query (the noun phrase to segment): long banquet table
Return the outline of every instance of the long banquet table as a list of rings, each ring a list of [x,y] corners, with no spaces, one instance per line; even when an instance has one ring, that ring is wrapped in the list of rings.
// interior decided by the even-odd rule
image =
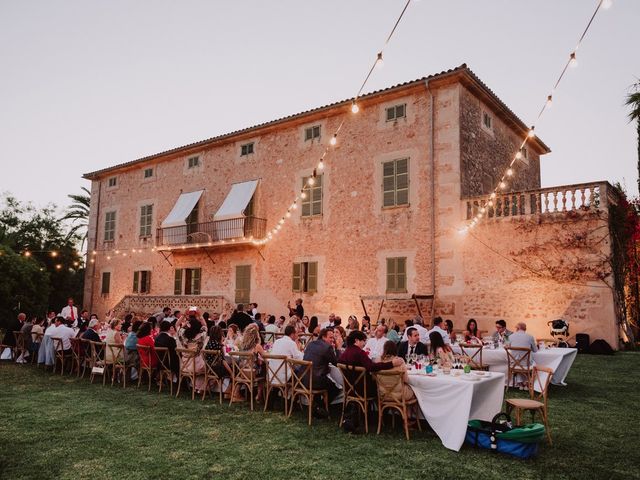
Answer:
[[[550,368],[554,371],[551,382],[556,385],[566,386],[565,379],[577,355],[577,349],[573,348],[557,348],[553,347],[537,351],[532,354],[533,364]],[[508,360],[505,348],[497,348],[495,349],[484,347],[482,354],[482,362],[489,367],[489,371],[494,372],[500,372],[505,374],[505,379],[508,372]],[[455,344],[452,348],[455,354],[461,354],[460,347]],[[540,373],[542,382],[546,381],[545,374]],[[539,386],[537,382],[534,387],[539,391]]]
[[[423,416],[441,440],[445,447],[452,450],[459,451],[464,442],[467,429],[467,424],[470,419],[490,420],[501,411],[504,393],[505,374],[497,372],[488,372],[482,376],[478,376],[474,373],[455,376],[440,373],[435,376],[428,376],[424,371],[410,370],[408,383],[415,393]]]

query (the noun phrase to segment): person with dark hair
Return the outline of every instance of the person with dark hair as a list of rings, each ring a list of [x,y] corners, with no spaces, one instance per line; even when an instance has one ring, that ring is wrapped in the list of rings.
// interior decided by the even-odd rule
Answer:
[[[492,337],[494,343],[506,343],[509,337],[513,332],[507,329],[507,325],[505,320],[500,319],[495,322],[495,326],[496,330],[493,334]]]
[[[364,367],[369,372],[373,372],[390,369],[394,367],[402,365],[402,360],[396,357],[393,361],[385,362],[373,362],[363,349],[368,339],[367,335],[362,331],[355,331],[351,332],[347,337],[347,346],[343,353],[339,357],[338,361],[345,364]],[[368,382],[373,385],[374,382]]]
[[[242,332],[245,328],[253,322],[252,318],[244,311],[244,304],[238,304],[236,309],[227,323],[228,326],[236,324]]]
[[[444,321],[445,329],[450,337],[450,341],[454,344],[457,340],[457,336],[453,330],[454,324],[453,326],[453,321],[449,319],[448,319]]]
[[[440,333],[436,331],[432,331],[429,336],[430,340],[431,352],[437,360],[438,360],[444,365],[451,365],[454,360],[453,352],[450,346],[444,342],[444,340],[440,334]]]
[[[342,342],[340,338],[336,340],[334,332],[335,331],[325,328],[320,331],[318,339],[308,343],[304,352],[303,360],[307,361],[311,361],[313,365],[311,373],[313,384],[313,389],[320,390],[327,389],[330,403],[335,399],[341,390],[328,377],[330,370],[330,364],[337,365],[336,347],[342,347]],[[319,402],[313,402],[316,406],[314,414],[317,418],[326,418],[329,414],[318,406]],[[309,379],[305,378],[304,380],[308,386]]]
[[[294,326],[288,325],[284,331],[284,335],[274,342],[271,352],[272,355],[280,355],[297,360],[301,360],[303,357],[302,347],[298,339],[298,334],[296,329]],[[278,370],[282,361],[280,360],[269,360],[271,369],[278,372],[278,380],[282,383],[289,379],[284,377],[285,374],[284,369]]]
[[[267,324],[265,328],[265,342],[269,343],[273,343],[275,339],[275,333],[279,333],[279,330],[275,323],[277,318],[273,315],[269,315],[267,319]]]
[[[210,319],[210,315],[206,310],[202,315],[202,317],[204,320],[207,326],[207,329],[210,330],[215,324],[215,322],[214,321]]]
[[[470,336],[474,337],[479,338],[479,334],[478,327],[477,323],[475,319],[472,318],[468,320],[466,327],[466,331],[468,331]]]
[[[361,331],[366,333],[367,335],[370,333],[371,329],[371,323],[370,318],[367,314],[362,317],[362,322],[360,328]]]
[[[168,349],[169,361],[169,366],[173,374],[178,375],[179,371],[179,359],[176,350],[177,345],[175,339],[170,334],[170,330],[173,328],[170,321],[161,321],[159,327],[159,333],[156,337],[154,343],[155,347],[162,347]]]
[[[295,307],[292,308],[290,302],[291,301],[287,302],[287,307],[289,311],[289,317],[296,316],[301,320],[304,315],[304,309],[302,305],[303,301],[302,297],[297,299],[295,301]]]
[[[285,324],[286,320],[285,316],[281,315],[282,316],[279,316],[276,322],[276,326],[278,327],[279,331],[283,331],[284,327],[285,329]]]
[[[313,316],[310,318],[308,331],[311,335],[312,333],[313,338],[317,338],[317,336],[320,330],[319,321],[317,316]]]
[[[425,355],[428,353],[427,348],[420,340],[420,335],[418,331],[415,327],[412,326],[406,329],[407,341],[401,342],[398,348],[398,355],[403,358],[405,358],[409,355]]]
[[[151,335],[154,339],[155,338],[159,332],[157,325],[158,322],[156,317],[154,316],[150,316],[147,321],[147,323],[150,323],[151,327]]]
[[[140,362],[140,367],[145,368],[149,367],[155,370],[158,362],[157,355],[155,351],[155,344],[152,335],[152,323],[148,321],[141,325],[136,334],[138,339],[137,346],[145,346],[150,347],[149,351],[138,350]]]
[[[131,326],[132,318],[133,320],[133,315],[129,313],[130,314],[125,315],[124,320],[122,327],[122,332],[128,333]]]
[[[196,389],[196,393],[201,393],[205,387],[204,380],[205,365],[200,353],[205,344],[205,340],[207,335],[207,328],[204,319],[194,314],[190,316],[187,321],[183,316],[178,323],[178,341],[184,349],[194,350],[197,354],[195,357],[196,384],[191,387]],[[183,354],[183,361],[186,360],[186,354]]]
[[[137,332],[143,322],[139,320],[135,320],[129,330],[127,338],[125,340],[125,350],[129,352],[137,352],[137,343],[138,341]]]
[[[433,325],[432,329],[428,331],[429,339],[431,333],[435,332],[439,333],[443,340],[445,344],[450,345],[451,341],[448,332],[443,328],[444,324],[443,318],[439,317],[435,317],[433,321]]]
[[[257,312],[255,315],[254,319],[254,323],[258,326],[260,332],[264,332],[265,331],[265,327],[262,321],[261,314],[262,313]]]

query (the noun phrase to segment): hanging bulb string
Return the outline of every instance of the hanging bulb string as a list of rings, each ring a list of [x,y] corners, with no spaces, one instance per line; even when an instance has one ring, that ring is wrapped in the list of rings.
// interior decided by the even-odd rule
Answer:
[[[489,210],[483,205],[493,206],[496,197],[498,192],[507,188],[505,181],[505,177],[512,177],[514,174],[513,167],[516,161],[522,158],[524,149],[529,141],[535,136],[535,129],[545,112],[552,106],[553,96],[564,77],[569,67],[576,62],[576,53],[583,41],[592,25],[594,20],[601,8],[608,8],[602,6],[611,0],[598,0],[597,5],[586,26],[580,37],[574,50],[570,53],[568,58],[550,93],[547,97],[534,122],[531,126],[520,145],[520,147],[510,162],[507,169],[500,179],[497,185],[489,196],[489,200],[481,203],[481,207],[478,212],[467,226],[463,227],[462,232],[466,232],[470,228],[476,225],[485,215],[489,215]]]

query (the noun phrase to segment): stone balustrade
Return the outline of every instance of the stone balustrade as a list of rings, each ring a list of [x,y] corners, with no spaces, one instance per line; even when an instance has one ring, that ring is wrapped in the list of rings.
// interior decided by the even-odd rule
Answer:
[[[466,207],[466,219],[471,219],[483,208],[488,209],[488,218],[513,217],[531,215],[549,215],[574,211],[606,210],[609,204],[617,202],[617,194],[614,188],[606,181],[567,185],[524,191],[499,194],[492,201],[494,205],[490,205],[488,196],[476,197],[464,199]]]

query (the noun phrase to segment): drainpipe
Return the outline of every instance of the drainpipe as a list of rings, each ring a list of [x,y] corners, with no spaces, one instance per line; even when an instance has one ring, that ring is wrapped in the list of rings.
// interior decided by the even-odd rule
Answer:
[[[102,180],[100,180],[98,184],[98,194],[96,210],[96,218],[94,226],[95,226],[94,242],[92,250],[97,250],[98,240],[98,231],[100,215],[101,196],[102,184]],[[90,260],[93,256],[89,254],[89,245],[87,245],[87,258],[89,259],[88,263],[92,265],[91,272],[90,288],[89,303],[89,307],[87,308],[91,313],[93,310],[93,301],[95,281],[96,262],[91,263]]]
[[[436,239],[436,217],[435,192],[436,184],[435,179],[434,136],[434,126],[435,114],[434,97],[429,84],[429,79],[425,79],[425,84],[429,97],[430,119],[429,135],[430,139],[429,152],[429,165],[431,181],[431,250],[432,268],[431,272],[432,290],[432,304],[431,315],[433,315],[435,309],[436,291],[436,249],[435,245]]]

